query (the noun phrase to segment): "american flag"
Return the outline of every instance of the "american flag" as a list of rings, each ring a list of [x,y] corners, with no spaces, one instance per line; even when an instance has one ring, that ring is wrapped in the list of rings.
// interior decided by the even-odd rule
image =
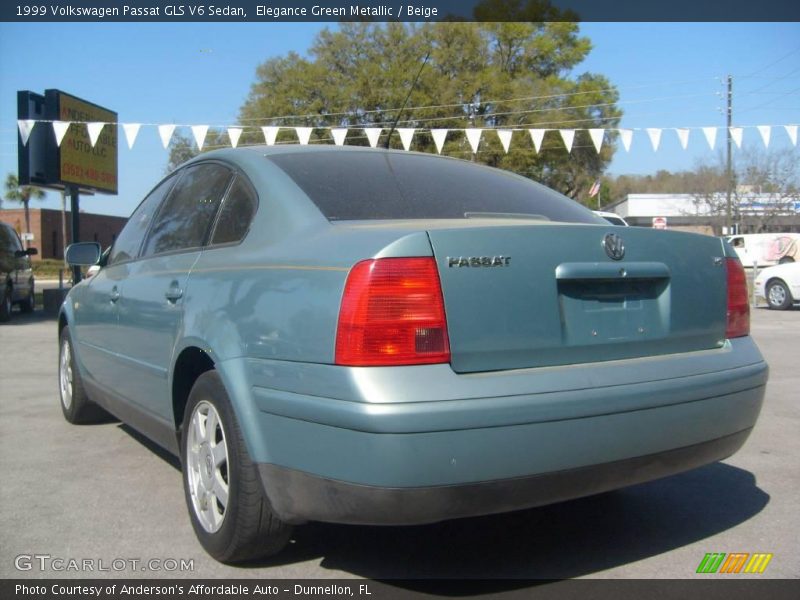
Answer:
[[[601,183],[599,179],[594,182],[589,191],[588,194],[590,198],[595,196],[599,193],[601,185]]]

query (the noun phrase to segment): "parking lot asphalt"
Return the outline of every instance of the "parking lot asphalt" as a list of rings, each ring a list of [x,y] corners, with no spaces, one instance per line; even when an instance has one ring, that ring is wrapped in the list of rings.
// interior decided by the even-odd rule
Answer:
[[[314,523],[296,529],[291,545],[281,555],[266,562],[239,567],[221,565],[206,555],[196,540],[185,508],[179,462],[118,421],[86,426],[70,426],[61,415],[57,390],[57,344],[55,319],[40,312],[28,315],[15,314],[10,324],[0,325],[0,534],[0,578],[88,577],[295,578],[575,578],[673,578],[720,577],[694,574],[706,552],[766,552],[774,555],[762,578],[800,578],[800,371],[797,360],[800,337],[800,310],[776,312],[761,308],[752,310],[752,333],[772,369],[766,399],[757,427],[743,449],[728,460],[670,478],[606,494],[512,514],[454,521],[427,526],[394,528],[344,526]],[[57,570],[56,565],[69,568],[69,559],[90,560],[93,570]],[[186,571],[170,570],[182,561],[192,564]]]

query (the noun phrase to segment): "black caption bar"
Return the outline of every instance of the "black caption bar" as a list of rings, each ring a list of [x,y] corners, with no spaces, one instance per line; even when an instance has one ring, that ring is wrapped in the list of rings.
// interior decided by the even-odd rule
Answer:
[[[35,599],[40,600],[234,600],[276,598],[283,600],[357,598],[361,600],[398,600],[412,598],[429,599],[434,596],[461,597],[499,597],[505,600],[575,600],[589,598],[600,600],[640,600],[644,598],[658,598],[662,600],[683,600],[695,598],[706,600],[749,600],[753,598],[768,598],[772,600],[794,600],[800,596],[800,580],[699,578],[672,580],[576,580],[556,581],[502,580],[396,580],[379,581],[352,579],[297,580],[283,579],[219,580],[169,580],[147,579],[125,580],[98,579],[0,580],[0,598],[7,600]]]
[[[796,0],[725,0],[594,0],[348,0],[222,0],[218,2],[189,2],[158,0],[5,0],[0,7],[0,20],[22,22],[249,22],[295,22],[392,21],[415,22],[468,21],[605,21],[640,22],[675,21],[684,22],[705,21],[738,22],[761,21],[800,21],[800,2]]]

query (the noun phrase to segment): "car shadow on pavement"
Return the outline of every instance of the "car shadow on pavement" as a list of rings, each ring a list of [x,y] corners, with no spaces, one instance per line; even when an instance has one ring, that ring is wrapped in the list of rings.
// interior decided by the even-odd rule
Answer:
[[[417,579],[486,579],[498,581],[481,582],[480,590],[466,584],[462,595],[502,591],[532,585],[518,580],[576,578],[638,561],[699,541],[739,525],[764,509],[771,497],[758,487],[752,473],[720,462],[687,473],[609,493],[508,514],[451,521],[427,526],[405,527],[366,527],[314,523],[296,528],[291,545],[271,561],[242,566],[250,568],[294,563],[321,558],[322,567],[376,580]],[[387,581],[393,585],[424,591],[436,591],[436,582]],[[685,572],[669,572],[676,578],[692,576],[694,564]]]
[[[182,470],[180,459],[128,425],[120,421],[118,427],[123,431],[175,469],[180,472]]]
[[[30,313],[24,313],[17,310],[12,311],[11,318],[7,321],[0,324],[0,327],[19,326],[35,323],[39,323],[49,321],[57,321],[58,314],[46,312],[40,308]]]

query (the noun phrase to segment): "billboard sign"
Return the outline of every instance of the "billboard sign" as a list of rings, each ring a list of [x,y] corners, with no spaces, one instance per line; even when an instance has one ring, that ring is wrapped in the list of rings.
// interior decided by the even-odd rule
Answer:
[[[84,193],[98,193],[116,194],[118,190],[118,138],[117,113],[59,90],[46,90],[44,96],[27,91],[18,91],[18,118],[40,121],[33,130],[26,145],[19,137],[19,180],[21,185],[33,185],[58,189],[75,188]],[[59,145],[51,126],[51,121],[59,121],[70,124]],[[92,145],[88,124],[103,124]]]

